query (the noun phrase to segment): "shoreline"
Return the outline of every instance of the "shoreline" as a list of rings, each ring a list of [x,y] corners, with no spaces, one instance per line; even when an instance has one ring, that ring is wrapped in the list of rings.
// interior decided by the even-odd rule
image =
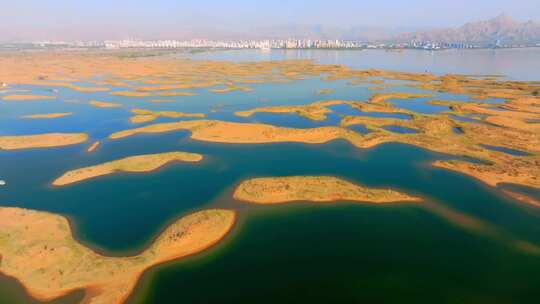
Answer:
[[[51,186],[58,187],[79,183],[96,178],[117,173],[148,173],[157,171],[166,166],[171,165],[176,162],[199,163],[205,158],[202,154],[193,153],[178,151],[168,152],[152,154],[147,154],[131,156],[91,166],[70,170],[66,172],[52,182]]]
[[[17,281],[32,298],[42,301],[50,301],[70,294],[75,291],[84,290],[85,294],[82,303],[91,303],[106,300],[98,297],[113,297],[115,303],[123,303],[135,289],[137,283],[142,275],[150,269],[168,262],[181,259],[201,253],[221,242],[236,226],[238,216],[235,210],[217,209],[208,209],[180,215],[168,225],[154,235],[149,245],[142,249],[140,253],[130,256],[113,257],[101,255],[98,251],[94,251],[92,247],[86,246],[84,242],[80,242],[74,229],[72,220],[64,216],[47,212],[16,208],[1,208],[0,212],[19,212],[26,213],[36,216],[42,216],[64,220],[69,229],[68,233],[76,243],[98,259],[107,260],[115,260],[119,262],[132,260],[144,256],[148,256],[150,251],[162,249],[169,249],[171,253],[164,252],[156,256],[151,253],[152,260],[146,261],[140,266],[133,265],[135,271],[120,276],[127,276],[126,280],[118,281],[114,277],[102,279],[94,278],[95,283],[87,283],[71,283],[74,287],[62,288],[55,291],[45,292],[47,288],[31,287],[28,279],[2,268],[2,274]],[[216,235],[202,237],[206,240],[203,244],[195,243],[186,243],[187,247],[183,249],[177,244],[173,244],[174,248],[164,243],[164,237],[171,237],[170,232],[184,224],[195,225],[196,231],[200,231],[204,226],[210,224],[205,217],[202,222],[198,222],[197,218],[207,214],[213,214],[220,217],[225,215],[227,218],[222,230],[218,230]],[[119,287],[126,286],[120,295],[110,294],[115,286]],[[5,257],[12,263],[15,258],[10,259],[8,250]],[[187,241],[192,237],[186,235]]]
[[[418,203],[423,201],[423,198],[416,197],[388,188],[373,188],[354,183],[342,178],[331,176],[319,175],[315,176],[305,175],[297,176],[263,177],[247,179],[242,181],[236,185],[232,198],[238,201],[260,205],[288,204],[301,201],[305,201],[313,203],[330,204],[342,201],[371,204],[381,204],[414,202]]]

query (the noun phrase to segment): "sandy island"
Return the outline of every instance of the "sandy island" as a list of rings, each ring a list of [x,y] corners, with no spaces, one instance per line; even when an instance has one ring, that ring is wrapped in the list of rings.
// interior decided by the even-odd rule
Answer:
[[[202,113],[188,113],[173,111],[155,111],[143,109],[132,109],[131,112],[137,115],[130,117],[130,122],[135,123],[140,123],[149,122],[154,120],[160,117],[173,118],[204,118],[206,115]]]
[[[227,86],[226,88],[220,89],[215,89],[209,90],[209,92],[214,93],[221,94],[235,92],[248,92],[252,91],[252,89],[247,87],[235,86]]]
[[[72,115],[74,113],[70,112],[65,112],[61,113],[55,113],[41,114],[25,115],[20,118],[27,119],[50,119],[59,118]]]
[[[131,172],[133,173],[148,172],[156,170],[171,162],[198,162],[202,160],[203,156],[199,154],[183,152],[169,152],[165,153],[151,154],[133,156],[93,166],[72,170],[67,172],[52,182],[53,186],[63,186],[101,176],[112,174],[116,172]]]
[[[90,101],[89,104],[96,107],[105,108],[117,108],[122,106],[121,104],[108,102],[97,101],[93,100],[94,101]]]
[[[41,95],[8,95],[1,98],[5,101],[29,101],[48,100],[53,100],[57,98],[55,96]]]
[[[321,121],[327,119],[327,114],[333,112],[327,107],[334,105],[343,104],[347,104],[351,103],[350,101],[336,100],[327,100],[325,101],[320,101],[305,105],[285,106],[261,107],[256,108],[249,110],[244,111],[240,111],[233,113],[237,116],[242,117],[249,117],[257,113],[281,113],[296,114],[305,118],[316,121]]]
[[[200,211],[181,218],[165,229],[149,248],[137,256],[127,257],[109,257],[103,256],[82,245],[74,239],[67,219],[61,216],[49,213],[16,208],[0,208],[0,272],[16,279],[22,283],[31,296],[41,301],[50,301],[75,290],[86,289],[86,295],[83,304],[119,304],[124,302],[132,291],[142,273],[152,266],[198,253],[212,246],[224,238],[234,225],[236,216],[234,211],[215,209]]]
[[[84,133],[45,133],[47,134],[12,136],[0,136],[0,149],[5,150],[27,149],[34,148],[41,148],[58,147],[77,144],[84,142],[88,139],[88,135]]]
[[[325,143],[337,139],[344,139],[354,143],[360,143],[362,140],[362,136],[350,130],[339,127],[324,127],[308,129],[300,129],[281,127],[277,127],[272,125],[253,123],[242,123],[211,120],[192,120],[178,122],[154,124],[138,128],[121,131],[111,134],[108,139],[119,139],[139,134],[147,134],[160,133],[183,130],[191,131],[191,138],[196,140],[212,142],[243,144],[255,144],[285,142],[295,142],[311,144],[316,144]]]
[[[258,204],[276,204],[299,201],[325,202],[348,201],[354,201],[372,203],[413,202],[421,201],[421,199],[404,194],[388,189],[373,189],[357,185],[347,181],[335,177],[327,176],[293,176],[291,177],[280,177],[258,178],[247,180],[238,185],[234,192],[234,198],[238,200]]]
[[[151,93],[144,91],[139,91],[140,89],[139,87],[138,91],[118,91],[110,93],[110,94],[115,96],[132,97],[164,97],[185,96],[194,96],[197,94],[190,92],[180,92],[182,91],[165,92]]]

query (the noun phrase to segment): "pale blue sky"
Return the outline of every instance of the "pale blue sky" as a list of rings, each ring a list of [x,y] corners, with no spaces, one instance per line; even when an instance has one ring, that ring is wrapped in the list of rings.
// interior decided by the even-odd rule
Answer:
[[[456,26],[466,22],[490,18],[504,12],[520,20],[540,19],[540,0],[377,0],[373,1],[353,0],[200,0],[193,1],[171,0],[26,0],[16,1],[2,0],[0,15],[0,40],[11,39],[58,38],[114,38],[131,36],[145,38],[152,36],[168,37],[225,33],[232,31],[249,33],[260,27],[288,25],[318,25],[344,27],[361,26],[393,28],[407,28]]]

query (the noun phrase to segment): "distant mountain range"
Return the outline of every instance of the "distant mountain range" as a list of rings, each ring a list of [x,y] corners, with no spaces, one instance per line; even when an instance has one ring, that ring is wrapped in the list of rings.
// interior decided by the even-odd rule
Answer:
[[[540,43],[540,22],[529,21],[521,23],[507,15],[502,14],[490,20],[475,22],[470,22],[458,28],[451,28],[420,31],[404,34],[397,35],[394,39],[398,41],[412,41],[410,40],[441,42],[446,43],[454,43],[458,42],[474,44],[493,44],[497,42],[507,45],[522,44],[535,44]]]
[[[406,33],[406,30],[394,30],[378,27],[357,27],[343,28],[334,26],[320,25],[294,25],[271,26],[254,28],[251,35],[248,34],[251,39],[282,39],[286,38],[301,39],[310,39],[331,40],[336,39],[370,41],[390,39],[399,34]]]
[[[255,28],[252,32],[256,34],[249,38],[262,39],[282,39],[287,37],[299,39],[316,39],[329,40],[333,39],[356,40],[374,42],[408,42],[412,40],[448,43],[464,43],[476,45],[493,45],[498,42],[502,45],[528,45],[540,43],[540,22],[529,21],[520,23],[504,13],[494,18],[488,20],[468,23],[460,27],[455,28],[427,29],[415,31],[404,29],[388,29],[377,27],[359,27],[343,28],[319,25],[296,25],[261,27]]]

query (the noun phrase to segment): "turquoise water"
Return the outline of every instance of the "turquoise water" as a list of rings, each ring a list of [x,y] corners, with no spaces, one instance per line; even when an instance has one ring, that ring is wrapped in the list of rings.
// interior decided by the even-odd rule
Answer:
[[[200,209],[218,207],[239,209],[239,221],[234,230],[222,243],[198,255],[151,269],[143,278],[128,303],[277,303],[281,302],[346,303],[535,303],[540,295],[540,258],[514,248],[510,241],[519,240],[540,245],[540,210],[508,198],[500,192],[466,176],[429,166],[435,160],[457,158],[402,144],[390,143],[370,149],[358,149],[341,140],[319,145],[289,143],[248,145],[207,143],[190,140],[188,132],[173,132],[157,135],[139,135],[115,141],[106,141],[92,154],[85,153],[88,143],[61,148],[0,152],[0,178],[8,183],[0,189],[1,204],[55,212],[71,218],[77,239],[101,253],[119,256],[133,254],[148,246],[156,234],[178,217]],[[362,113],[346,105],[333,106],[327,120],[314,122],[292,114],[258,113],[249,118],[236,117],[234,112],[261,106],[299,105],[327,99],[367,100],[373,92],[363,85],[351,86],[345,81],[328,82],[314,78],[285,84],[260,84],[251,86],[255,91],[213,95],[206,90],[193,90],[199,95],[175,97],[176,103],[153,104],[142,98],[111,96],[107,93],[83,93],[59,87],[58,100],[33,102],[0,102],[0,135],[54,132],[88,132],[93,139],[104,139],[112,132],[133,127],[128,120],[132,108],[206,113],[210,119],[244,122],[261,122],[290,127],[305,128],[338,124],[342,115],[366,115],[380,117],[386,113]],[[279,206],[254,206],[234,201],[230,196],[234,186],[244,179],[260,176],[283,176],[287,175],[335,175],[370,187],[388,187],[426,198],[427,203],[377,206],[343,202],[329,206],[301,203]],[[199,164],[175,164],[148,174],[116,174],[60,188],[51,188],[50,182],[68,170],[137,154],[165,152],[176,150],[200,153],[206,158]],[[318,60],[346,61],[352,66],[363,66],[366,53],[373,68],[384,67],[414,71],[427,60],[424,56],[434,56],[433,66],[453,69],[454,57],[440,53],[389,53],[376,56],[370,53],[295,51],[294,56],[285,51],[281,56],[313,57]],[[34,303],[14,280],[0,277],[0,303]],[[431,113],[444,111],[448,108],[427,105],[424,99],[394,100],[396,107]],[[441,209],[472,217],[489,227],[488,232],[466,228],[445,215]],[[256,52],[217,52],[194,56],[242,60],[265,59]],[[49,120],[23,120],[20,115],[73,111],[73,116]],[[512,56],[478,52],[456,54],[470,57],[466,62],[476,62],[478,56],[488,56],[487,63]],[[97,108],[86,104],[90,100],[122,103],[121,109]],[[379,61],[384,58],[404,55],[415,58],[415,62]],[[539,198],[540,192],[528,188],[504,185]],[[436,95],[434,99],[468,100],[468,96]],[[77,303],[81,293],[62,298],[60,303]],[[26,86],[37,94],[49,94],[48,88]],[[410,88],[391,87],[393,91],[424,92]],[[334,89],[335,93],[320,96],[316,92],[322,89]],[[527,69],[522,72],[524,78],[537,75]],[[361,126],[353,126],[353,130],[364,133],[369,131]],[[485,67],[483,74],[494,73],[491,67]],[[406,115],[392,115],[391,118],[408,119]],[[515,57],[517,70],[523,59]],[[171,119],[159,119],[154,122],[176,121]],[[461,73],[474,73],[466,68]]]

